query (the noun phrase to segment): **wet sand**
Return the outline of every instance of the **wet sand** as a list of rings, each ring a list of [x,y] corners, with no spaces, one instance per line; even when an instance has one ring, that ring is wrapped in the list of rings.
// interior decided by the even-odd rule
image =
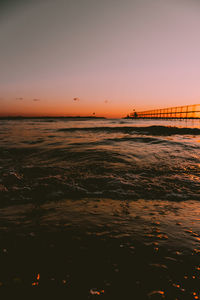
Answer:
[[[68,200],[48,203],[41,205],[18,205],[0,209],[0,246],[0,282],[1,290],[12,290],[12,292],[27,289],[38,295],[44,293],[49,295],[55,292],[64,297],[67,296],[71,299],[94,299],[98,297],[108,299],[170,299],[199,299],[200,271],[200,203],[196,201],[177,202],[149,200],[127,201],[90,199]]]

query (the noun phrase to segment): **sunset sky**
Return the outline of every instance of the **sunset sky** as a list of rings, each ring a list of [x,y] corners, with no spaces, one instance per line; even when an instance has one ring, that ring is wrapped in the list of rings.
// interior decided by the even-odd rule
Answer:
[[[92,115],[94,111],[97,116],[116,117],[122,117],[134,109],[141,110],[200,103],[200,0],[0,0],[0,115]]]

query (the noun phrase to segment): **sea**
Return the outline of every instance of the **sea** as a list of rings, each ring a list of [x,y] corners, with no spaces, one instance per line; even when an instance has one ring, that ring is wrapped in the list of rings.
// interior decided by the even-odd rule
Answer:
[[[38,297],[44,292],[46,296],[55,293],[57,299],[122,299],[126,300],[165,299],[171,300],[200,299],[200,120],[166,120],[79,118],[24,118],[20,119],[0,119],[0,126],[0,293],[7,291],[18,292],[24,290]]]

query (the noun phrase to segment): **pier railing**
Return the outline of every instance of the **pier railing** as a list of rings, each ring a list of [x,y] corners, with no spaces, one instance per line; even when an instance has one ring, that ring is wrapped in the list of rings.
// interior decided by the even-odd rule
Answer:
[[[162,118],[169,119],[167,118],[180,119],[200,119],[200,104],[196,104],[194,105],[189,105],[185,106],[173,107],[168,108],[151,110],[138,112],[134,112],[130,113],[130,117],[136,118]]]

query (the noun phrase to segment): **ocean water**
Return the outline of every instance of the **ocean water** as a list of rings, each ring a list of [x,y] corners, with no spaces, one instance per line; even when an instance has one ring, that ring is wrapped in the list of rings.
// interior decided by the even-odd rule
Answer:
[[[49,292],[58,291],[67,295],[71,298],[91,299],[96,298],[115,299],[119,296],[124,299],[199,299],[200,273],[200,120],[139,120],[117,119],[50,119],[0,120],[0,289],[8,287],[13,289],[29,288],[38,293],[42,291]]]

